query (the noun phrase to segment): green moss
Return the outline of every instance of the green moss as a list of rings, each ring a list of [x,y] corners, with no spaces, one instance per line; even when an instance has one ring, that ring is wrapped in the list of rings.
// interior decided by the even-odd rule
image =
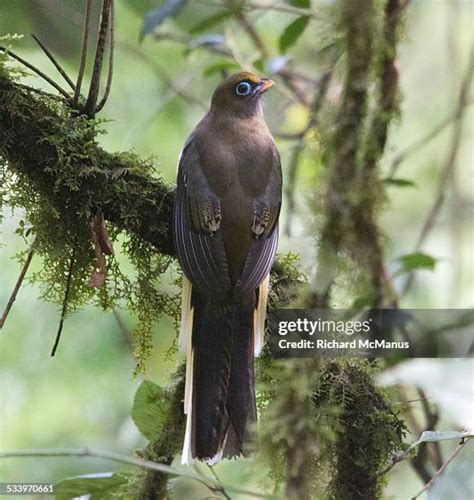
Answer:
[[[30,247],[34,240],[36,258],[42,258],[41,267],[28,279],[40,285],[42,299],[62,306],[68,288],[66,313],[71,313],[89,303],[108,309],[126,307],[136,315],[138,322],[134,335],[137,371],[143,371],[153,344],[153,330],[160,316],[167,313],[177,322],[178,302],[177,294],[160,291],[159,284],[172,259],[163,253],[171,254],[169,232],[171,218],[172,196],[168,198],[169,190],[159,179],[151,177],[155,168],[151,160],[142,160],[130,153],[108,154],[97,145],[96,137],[103,132],[100,121],[77,116],[61,101],[56,98],[31,92],[17,86],[9,80],[0,80],[0,177],[2,181],[1,201],[24,215],[16,232]],[[108,230],[117,252],[123,252],[134,267],[128,274],[123,272],[114,256],[107,256],[107,275],[104,287],[94,288],[89,287],[89,279],[96,263],[90,222],[100,209],[108,220]],[[164,248],[164,253],[157,252],[156,244]],[[69,279],[72,258],[72,275]],[[155,217],[162,212],[162,218]]]
[[[390,460],[392,456],[403,448],[402,440],[405,430],[404,424],[391,408],[386,394],[374,385],[372,377],[380,371],[377,365],[365,359],[338,359],[340,360],[327,362],[322,370],[319,388],[315,393],[314,399],[315,405],[331,403],[339,409],[337,438],[332,446],[334,469],[329,489],[333,498],[347,499],[364,498],[376,498],[380,494],[381,484],[378,475]]]

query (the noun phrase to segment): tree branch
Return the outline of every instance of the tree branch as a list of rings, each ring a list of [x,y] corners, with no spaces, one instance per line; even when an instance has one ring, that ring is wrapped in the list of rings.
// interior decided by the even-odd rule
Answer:
[[[98,104],[95,111],[98,112],[102,109],[107,101],[111,88],[113,73],[114,58],[115,42],[115,9],[113,0],[111,1],[110,8],[110,15],[109,38],[109,51],[108,72],[105,90],[102,98]]]
[[[2,316],[0,319],[0,330],[2,329],[15,300],[18,292],[22,284],[34,254],[35,248],[35,242],[33,242],[24,263],[16,283],[13,291],[9,299]]]
[[[94,117],[97,107],[97,100],[99,91],[101,76],[104,52],[105,51],[106,39],[109,26],[112,0],[102,0],[102,9],[98,36],[95,57],[93,70],[87,100],[85,105],[84,112],[90,117]]]
[[[87,59],[89,28],[91,8],[92,4],[92,0],[86,0],[86,4],[84,16],[82,46],[80,63],[77,80],[75,87],[75,91],[74,95],[73,106],[77,107],[80,95],[81,88]]]
[[[439,476],[441,476],[447,467],[454,459],[458,455],[462,448],[466,445],[469,440],[468,438],[464,438],[461,442],[456,448],[452,454],[448,459],[437,471],[426,485],[411,498],[411,500],[415,500],[423,493],[430,488]]]
[[[70,96],[62,87],[49,77],[43,72],[27,61],[21,57],[16,54],[12,52],[6,47],[0,46],[0,51],[4,52],[10,57],[14,59],[35,73],[57,90],[68,102],[70,100]]]
[[[426,217],[414,250],[415,252],[419,250],[435,225],[436,220],[443,205],[446,197],[446,186],[455,169],[459,150],[461,145],[465,114],[467,107],[470,87],[472,82],[472,76],[474,68],[474,46],[471,50],[465,75],[462,82],[458,100],[456,120],[455,119],[451,144],[446,162],[441,174],[434,202]],[[411,287],[414,277],[414,272],[408,274],[401,296],[405,295]]]
[[[71,88],[74,92],[76,87],[65,71],[59,63],[51,52],[39,39],[36,35],[32,34],[32,38],[34,39],[50,60],[61,75]]]
[[[71,254],[68,271],[67,280],[61,312],[60,320],[53,347],[50,356],[54,358],[60,340],[63,327],[67,312],[69,300],[69,296],[73,275],[75,259],[75,251],[73,247]]]
[[[61,213],[75,213],[83,209],[85,202],[89,203],[93,213],[102,208],[105,218],[120,228],[152,244],[161,254],[175,256],[171,230],[174,193],[169,186],[147,173],[146,169],[152,170],[153,166],[128,153],[109,153],[93,142],[93,136],[88,137],[77,135],[75,122],[71,117],[57,111],[57,106],[49,106],[43,96],[39,97],[21,86],[7,79],[0,79],[0,137],[8,139],[0,143],[0,153],[6,160],[10,168],[20,175],[26,177],[33,187],[47,197]],[[75,186],[60,174],[65,157],[75,177]],[[51,137],[55,138],[56,143],[50,144]]]
[[[137,458],[122,454],[113,452],[97,450],[91,450],[87,448],[69,449],[55,449],[28,449],[16,451],[12,451],[0,452],[0,459],[19,457],[48,457],[52,458],[57,457],[73,456],[78,457],[94,457],[112,461],[136,466],[144,469],[151,470],[174,476],[192,479],[202,482],[207,486],[209,485],[219,492],[223,486],[223,484],[211,477],[187,471],[183,471],[167,465]],[[225,488],[230,491],[256,498],[270,498],[267,495],[226,484]]]

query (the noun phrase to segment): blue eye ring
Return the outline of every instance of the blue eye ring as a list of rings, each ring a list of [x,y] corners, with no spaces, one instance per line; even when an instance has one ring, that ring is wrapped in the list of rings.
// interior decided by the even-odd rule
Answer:
[[[252,87],[250,83],[246,81],[241,81],[236,85],[235,90],[236,95],[241,96],[248,96],[252,91]]]

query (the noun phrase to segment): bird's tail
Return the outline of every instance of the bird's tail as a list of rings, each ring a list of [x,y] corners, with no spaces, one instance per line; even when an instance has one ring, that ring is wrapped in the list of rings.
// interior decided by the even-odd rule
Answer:
[[[191,463],[196,458],[212,464],[217,462],[223,457],[230,457],[246,453],[245,445],[248,440],[249,426],[256,421],[256,411],[254,381],[254,346],[262,343],[258,336],[263,332],[260,307],[266,307],[266,293],[254,292],[232,303],[223,303],[205,300],[192,290],[190,282],[184,277],[180,344],[180,348],[187,351],[186,386],[184,408],[187,418],[186,430],[182,458],[182,463]],[[265,296],[264,305],[261,297]]]

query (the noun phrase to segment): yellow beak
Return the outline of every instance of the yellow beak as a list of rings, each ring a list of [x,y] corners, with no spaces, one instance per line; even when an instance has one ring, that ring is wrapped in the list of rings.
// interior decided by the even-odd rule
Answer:
[[[271,88],[275,86],[275,82],[271,80],[266,78],[262,78],[258,84],[256,94],[261,94],[265,92]]]

